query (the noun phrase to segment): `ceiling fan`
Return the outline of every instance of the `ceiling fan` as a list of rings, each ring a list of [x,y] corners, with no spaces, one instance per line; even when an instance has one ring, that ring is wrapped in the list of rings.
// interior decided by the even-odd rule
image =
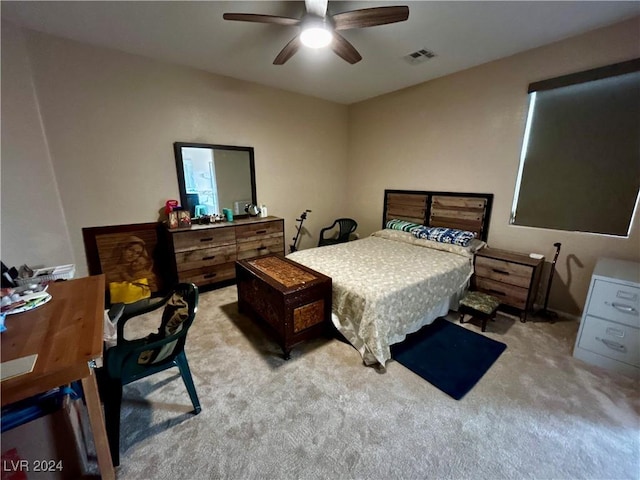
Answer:
[[[300,26],[300,31],[280,52],[272,64],[282,65],[294,55],[302,45],[317,48],[328,46],[339,56],[349,63],[354,64],[360,61],[362,57],[352,44],[337,32],[344,30],[369,27],[399,22],[407,20],[409,15],[409,6],[390,6],[369,8],[327,15],[328,0],[305,0],[306,13],[301,19],[296,18],[259,14],[237,13],[224,13],[223,18],[227,20],[274,24],[284,26]]]

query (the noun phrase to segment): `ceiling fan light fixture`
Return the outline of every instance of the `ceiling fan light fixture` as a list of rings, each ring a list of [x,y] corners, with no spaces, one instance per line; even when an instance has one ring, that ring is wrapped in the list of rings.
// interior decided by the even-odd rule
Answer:
[[[326,47],[330,44],[333,38],[332,32],[324,19],[313,17],[306,19],[303,23],[300,38],[302,44],[308,47],[317,49]]]
[[[350,64],[354,64],[360,61],[362,57],[353,45],[338,32],[344,30],[372,27],[406,21],[409,15],[409,6],[389,6],[365,8],[331,15],[327,14],[328,0],[305,0],[305,14],[300,18],[294,18],[262,14],[240,13],[224,13],[223,18],[228,20],[272,24],[284,26],[296,26],[300,29],[298,34],[284,46],[273,61],[273,65],[283,65],[303,46],[318,49],[325,47],[330,47],[334,53]]]
[[[317,49],[326,47],[330,44],[333,37],[331,33],[328,29],[320,27],[311,27],[303,30],[300,36],[301,41],[304,45],[308,47]]]

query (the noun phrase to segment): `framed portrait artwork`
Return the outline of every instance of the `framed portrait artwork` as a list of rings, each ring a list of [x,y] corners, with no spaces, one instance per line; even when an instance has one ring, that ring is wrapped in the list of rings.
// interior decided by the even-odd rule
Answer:
[[[173,229],[175,229],[179,227],[178,211],[172,211],[168,213],[168,228]]]
[[[105,274],[107,290],[112,282],[130,282],[135,283],[145,278],[151,294],[163,294],[166,290],[169,267],[166,241],[162,233],[163,227],[160,222],[84,228],[82,230],[88,269],[90,275]]]
[[[178,217],[178,227],[181,228],[186,228],[191,227],[192,221],[191,223],[191,219],[190,212],[186,210],[179,210],[177,211]]]

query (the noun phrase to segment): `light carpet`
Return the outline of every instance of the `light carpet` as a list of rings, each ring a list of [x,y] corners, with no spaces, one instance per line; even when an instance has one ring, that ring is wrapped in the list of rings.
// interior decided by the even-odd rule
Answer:
[[[117,479],[449,479],[638,479],[640,470],[640,402],[636,380],[583,363],[571,356],[578,326],[575,321],[523,323],[501,314],[487,326],[486,335],[509,346],[478,384],[460,401],[456,401],[398,363],[390,361],[384,374],[364,366],[355,348],[335,339],[317,339],[293,348],[291,360],[283,361],[280,349],[253,320],[238,313],[235,285],[201,294],[198,313],[187,340],[187,354],[203,411],[195,417],[182,380],[176,373],[164,372],[124,387],[121,446],[121,465],[117,470]],[[143,331],[142,324],[154,320],[146,317],[134,330]],[[464,327],[479,332],[478,325],[464,323]]]

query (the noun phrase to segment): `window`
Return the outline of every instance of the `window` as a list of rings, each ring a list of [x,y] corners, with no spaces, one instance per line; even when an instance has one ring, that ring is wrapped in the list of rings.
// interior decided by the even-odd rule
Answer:
[[[628,236],[640,189],[640,58],[623,63],[535,83],[529,86],[530,102],[510,223],[517,225],[623,236]]]

